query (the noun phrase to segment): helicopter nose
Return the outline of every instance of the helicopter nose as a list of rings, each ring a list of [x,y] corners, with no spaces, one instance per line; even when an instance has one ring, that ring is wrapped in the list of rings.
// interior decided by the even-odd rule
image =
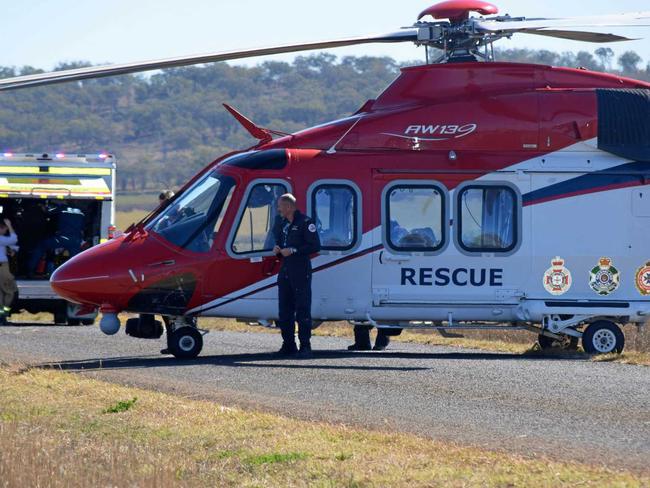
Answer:
[[[117,304],[123,291],[119,281],[111,271],[110,261],[100,249],[92,248],[72,258],[57,269],[50,278],[51,287],[61,297],[72,302],[95,305],[99,306],[105,303],[113,303]]]

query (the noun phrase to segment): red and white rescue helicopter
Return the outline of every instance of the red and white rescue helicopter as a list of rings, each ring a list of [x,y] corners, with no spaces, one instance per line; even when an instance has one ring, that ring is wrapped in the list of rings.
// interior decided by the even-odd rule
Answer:
[[[164,316],[170,351],[179,358],[196,357],[203,346],[195,316],[233,317],[266,323],[277,318],[276,276],[279,266],[269,234],[275,217],[277,196],[291,190],[317,223],[324,251],[313,258],[313,316],[316,321],[346,320],[378,327],[475,328],[528,329],[539,334],[541,346],[582,344],[588,353],[622,352],[624,342],[621,325],[646,322],[650,306],[650,83],[579,69],[494,62],[491,45],[499,39],[521,33],[592,42],[622,41],[625,37],[588,30],[612,26],[650,25],[650,13],[578,18],[531,19],[497,15],[498,7],[479,0],[452,0],[424,9],[414,27],[390,34],[73,70],[0,80],[1,91],[178,66],[367,43],[411,42],[440,50],[441,57],[426,65],[406,68],[386,90],[351,116],[286,136],[261,127],[228,107],[240,123],[260,142],[254,148],[220,157],[198,174],[171,201],[121,236],[76,256],[54,273],[50,283],[67,300],[102,307],[101,331],[112,335],[121,328],[117,314],[123,311]],[[143,319],[131,319],[126,331],[137,338],[161,338],[161,324]]]

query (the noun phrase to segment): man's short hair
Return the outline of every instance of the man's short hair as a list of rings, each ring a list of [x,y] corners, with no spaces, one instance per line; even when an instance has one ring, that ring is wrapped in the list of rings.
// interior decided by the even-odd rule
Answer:
[[[282,195],[279,199],[282,201],[289,203],[294,206],[296,206],[297,201],[295,197],[295,196],[290,193],[287,193]]]

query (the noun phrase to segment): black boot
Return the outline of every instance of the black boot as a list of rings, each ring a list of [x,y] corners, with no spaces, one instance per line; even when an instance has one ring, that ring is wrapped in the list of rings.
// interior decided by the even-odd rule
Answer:
[[[312,351],[310,343],[301,343],[300,350],[296,356],[302,359],[308,359],[312,357]]]
[[[354,325],[354,333],[355,343],[347,348],[350,351],[371,351],[370,332],[370,327],[363,325]]]
[[[390,338],[383,329],[378,329],[378,331],[373,350],[378,351],[384,351],[390,343]]]
[[[276,355],[280,356],[285,357],[296,355],[298,351],[297,347],[295,343],[283,342],[282,346],[279,351],[276,352]]]

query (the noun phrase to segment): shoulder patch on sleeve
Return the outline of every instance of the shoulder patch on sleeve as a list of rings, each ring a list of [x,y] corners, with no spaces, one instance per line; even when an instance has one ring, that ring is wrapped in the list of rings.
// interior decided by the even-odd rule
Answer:
[[[316,232],[316,228],[315,224],[311,223],[308,227],[308,230],[313,233]]]

